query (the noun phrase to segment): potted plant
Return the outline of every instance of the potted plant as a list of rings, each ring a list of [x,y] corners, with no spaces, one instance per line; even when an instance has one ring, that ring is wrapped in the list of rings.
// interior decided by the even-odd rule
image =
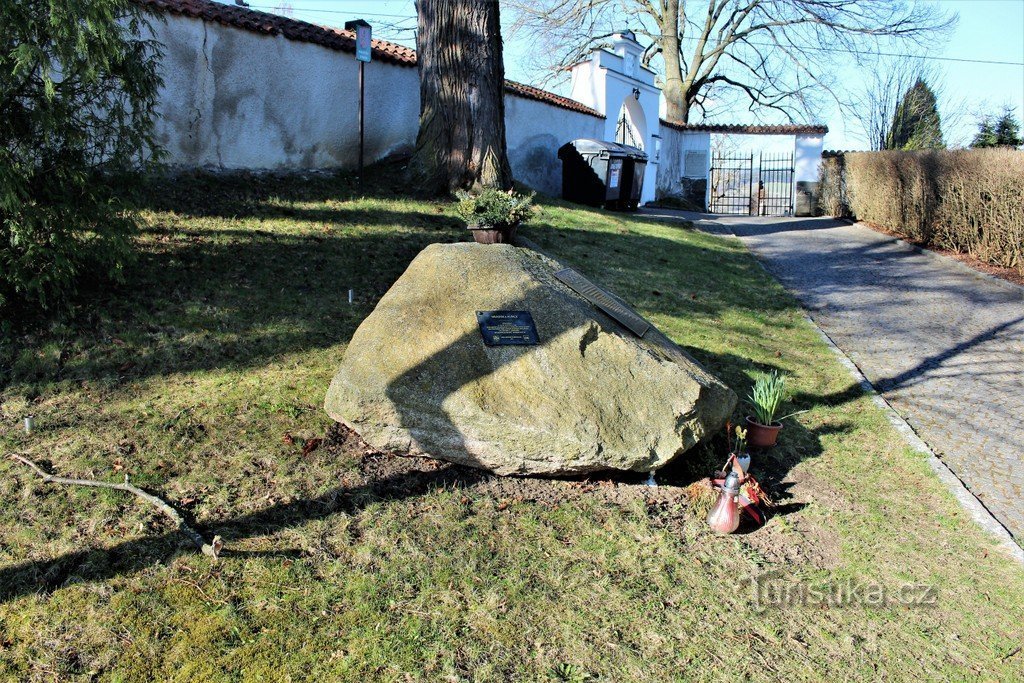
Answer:
[[[511,190],[505,191],[491,188],[476,194],[463,191],[455,192],[458,199],[457,213],[465,221],[476,242],[483,244],[511,243],[519,225],[528,221],[534,211],[532,204],[534,193],[526,195]]]
[[[749,446],[760,448],[769,448],[776,444],[779,432],[782,428],[782,420],[797,414],[801,411],[776,419],[777,412],[786,397],[786,378],[777,371],[767,374],[763,374],[756,379],[748,399],[754,410],[754,415],[746,417]]]

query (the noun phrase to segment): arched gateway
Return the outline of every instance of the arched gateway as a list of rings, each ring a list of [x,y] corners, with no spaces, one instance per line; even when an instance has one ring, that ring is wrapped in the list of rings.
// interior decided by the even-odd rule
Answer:
[[[668,123],[659,119],[661,91],[655,84],[655,72],[640,63],[644,49],[629,30],[613,34],[610,48],[593,50],[588,58],[572,67],[571,98],[595,110],[605,117],[603,140],[622,143],[640,148],[648,154],[648,162],[640,198],[641,203],[668,196],[682,199],[696,208],[742,213],[803,214],[812,213],[817,191],[818,169],[826,127],[819,125],[725,125]],[[740,145],[747,160],[741,174],[714,160],[723,158],[719,146]],[[761,154],[761,144],[749,142],[752,135],[774,137],[769,157]],[[730,179],[742,175],[742,181],[717,192],[723,177]]]
[[[655,72],[639,63],[644,49],[629,30],[613,35],[610,49],[593,50],[588,59],[573,66],[571,98],[596,110],[606,117],[603,139],[638,147],[648,154],[648,163],[641,194],[641,202],[654,200],[660,152],[659,117],[660,89],[654,85]]]

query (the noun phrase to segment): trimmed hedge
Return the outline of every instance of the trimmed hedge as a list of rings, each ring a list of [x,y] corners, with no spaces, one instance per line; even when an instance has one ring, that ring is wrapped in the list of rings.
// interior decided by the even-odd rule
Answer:
[[[1024,151],[1009,149],[973,149],[904,152],[894,151],[847,153],[825,158],[822,163],[819,206],[827,215],[851,217],[892,230],[917,243],[970,254],[989,263],[1014,268],[1024,275]]]

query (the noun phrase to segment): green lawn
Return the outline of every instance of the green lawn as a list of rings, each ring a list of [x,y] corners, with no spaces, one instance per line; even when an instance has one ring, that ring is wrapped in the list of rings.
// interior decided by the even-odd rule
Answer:
[[[3,344],[0,357],[0,451],[22,453],[66,475],[117,481],[124,475],[182,507],[206,533],[223,535],[228,549],[218,563],[197,553],[154,509],[120,493],[48,486],[5,457],[0,466],[0,680],[651,681],[702,679],[1021,679],[1024,675],[1024,572],[973,525],[920,456],[907,447],[807,324],[794,300],[765,274],[739,243],[656,222],[548,201],[525,235],[621,295],[744,396],[757,369],[780,368],[791,375],[796,409],[810,409],[786,425],[780,447],[754,459],[753,469],[781,505],[764,529],[727,537],[710,536],[699,516],[687,510],[683,488],[725,458],[720,444],[703,447],[663,475],[655,493],[629,477],[589,482],[498,482],[458,468],[371,452],[332,426],[321,408],[325,390],[355,328],[417,252],[430,242],[466,239],[449,206],[381,192],[361,197],[348,178],[196,178],[157,184],[142,201],[141,257],[122,286],[90,293],[75,318]],[[863,592],[856,604],[756,605],[749,578],[768,572],[775,586],[856,586],[888,591],[888,602]],[[891,598],[905,585],[926,584],[935,604],[909,606]],[[35,413],[37,430],[29,437],[18,428],[23,414]],[[303,455],[306,440],[327,437],[322,446]],[[366,187],[391,186],[386,172]]]

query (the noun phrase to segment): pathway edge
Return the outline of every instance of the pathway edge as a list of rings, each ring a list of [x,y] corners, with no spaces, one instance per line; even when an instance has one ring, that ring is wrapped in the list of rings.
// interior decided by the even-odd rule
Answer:
[[[912,427],[875,388],[855,363],[830,337],[806,311],[803,315],[853,378],[870,397],[873,403],[884,411],[890,423],[910,447],[927,456],[928,463],[939,479],[953,495],[978,526],[995,538],[1000,549],[1020,563],[1024,565],[1024,549],[1016,543],[1008,530],[997,520],[983,503],[965,485],[962,481],[934,452]]]

